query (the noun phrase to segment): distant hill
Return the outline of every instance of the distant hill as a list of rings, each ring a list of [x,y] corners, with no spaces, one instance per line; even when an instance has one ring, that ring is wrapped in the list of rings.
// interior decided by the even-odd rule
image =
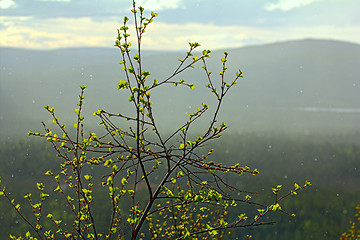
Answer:
[[[360,67],[360,45],[351,43],[325,40],[315,40],[309,39],[231,49],[225,49],[229,54],[228,65],[230,69],[228,77],[232,77],[239,68],[244,72],[245,78],[239,82],[225,101],[221,121],[229,122],[232,131],[260,131],[293,132],[309,134],[319,132],[344,133],[360,131]],[[13,137],[26,134],[28,130],[41,130],[40,120],[51,121],[43,106],[47,104],[55,107],[61,119],[67,122],[76,118],[73,110],[76,105],[79,92],[79,86],[84,84],[88,86],[86,94],[86,110],[92,125],[98,121],[90,114],[99,108],[105,108],[118,112],[122,111],[129,112],[128,95],[115,89],[119,79],[124,78],[120,65],[121,56],[117,48],[81,48],[41,51],[7,48],[0,48],[0,138]],[[204,87],[206,83],[200,64],[197,68],[177,77],[196,84],[195,90],[179,87],[175,89],[171,86],[154,98],[156,110],[166,110],[163,114],[157,114],[164,129],[171,127],[171,121],[180,123],[186,119],[186,113],[191,112],[203,102],[212,103],[211,96]],[[144,64],[151,73],[150,81],[155,78],[159,80],[169,76],[178,63],[178,58],[183,57],[185,53],[177,52],[148,52],[144,51]],[[220,68],[220,61],[223,51],[214,51],[208,65],[215,78]]]

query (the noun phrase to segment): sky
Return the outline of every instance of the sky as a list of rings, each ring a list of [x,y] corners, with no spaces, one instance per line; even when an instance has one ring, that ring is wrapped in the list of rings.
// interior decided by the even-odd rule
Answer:
[[[360,44],[360,0],[192,0],[138,0],[135,4],[160,14],[148,28],[143,40],[143,49],[152,50],[183,50],[188,48],[188,42],[199,42],[205,49],[223,49],[285,41],[311,38],[316,39],[326,39],[346,41]],[[0,46],[25,48],[46,50],[51,49],[73,47],[112,47],[117,33],[117,29],[121,27],[124,16],[131,16],[132,0],[0,0]]]

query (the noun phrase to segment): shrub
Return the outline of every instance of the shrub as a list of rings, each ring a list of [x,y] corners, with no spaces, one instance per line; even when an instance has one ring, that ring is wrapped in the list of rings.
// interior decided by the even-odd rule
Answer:
[[[259,171],[239,164],[231,165],[210,159],[213,149],[204,150],[205,144],[219,137],[229,127],[224,123],[218,123],[219,111],[225,97],[243,75],[241,69],[228,81],[227,52],[221,59],[221,71],[213,77],[206,64],[211,51],[194,52],[200,46],[199,42],[189,43],[189,50],[183,58],[178,59],[179,65],[168,78],[157,80],[143,67],[141,45],[144,34],[157,14],[152,12],[147,19],[141,6],[137,9],[133,0],[134,25],[136,33],[137,48],[136,53],[132,55],[128,22],[130,18],[124,17],[124,24],[118,31],[115,46],[120,50],[122,58],[121,64],[124,72],[124,79],[119,81],[117,88],[129,94],[129,103],[133,105],[134,114],[114,113],[101,109],[94,112],[106,132],[98,136],[93,130],[86,135],[84,129],[84,117],[82,113],[86,86],[82,86],[78,104],[75,110],[77,120],[73,126],[74,132],[61,123],[53,107],[45,106],[58,129],[52,130],[43,122],[44,132],[29,132],[29,135],[44,138],[54,147],[58,157],[62,160],[58,174],[50,170],[44,173],[54,179],[54,191],[63,197],[63,203],[58,203],[57,207],[68,208],[68,214],[61,219],[59,211],[51,212],[45,208],[46,199],[50,198],[43,183],[36,183],[40,196],[37,201],[30,192],[25,196],[33,212],[32,219],[24,214],[20,205],[11,199],[4,187],[0,187],[0,194],[6,198],[23,220],[33,230],[26,233],[24,238],[31,239],[35,236],[41,239],[87,239],[114,238],[118,239],[159,238],[179,239],[200,238],[221,238],[231,233],[231,229],[259,226],[272,223],[263,217],[271,212],[278,211],[292,215],[281,208],[280,203],[283,199],[310,185],[309,181],[302,186],[295,183],[295,189],[280,196],[281,184],[273,188],[274,200],[268,204],[252,201],[252,195],[256,193],[240,189],[233,184],[224,180],[224,174],[240,175],[245,174],[257,175]],[[187,87],[191,90],[195,88],[195,84],[178,78],[181,73],[193,67],[197,64],[201,64],[205,74],[206,87],[212,94],[216,102],[212,107],[205,103],[200,104],[184,123],[169,134],[161,133],[155,117],[152,99],[153,90],[168,85]],[[209,125],[197,130],[200,134],[193,136],[190,131],[205,114],[210,117]],[[103,229],[98,224],[104,224],[104,219],[98,217],[100,205],[108,206],[107,228]],[[106,188],[108,205],[96,201],[103,198],[95,193],[103,192]],[[229,215],[229,211],[239,213],[234,217]],[[100,177],[94,174],[98,172],[104,173]],[[20,237],[10,236],[14,239],[24,239]],[[125,124],[129,127],[119,127]]]

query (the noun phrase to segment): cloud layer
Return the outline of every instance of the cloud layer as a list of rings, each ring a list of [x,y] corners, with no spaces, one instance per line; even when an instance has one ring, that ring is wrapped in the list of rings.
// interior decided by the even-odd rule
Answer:
[[[159,12],[159,16],[149,28],[143,43],[145,49],[168,49],[175,50],[187,48],[187,42],[192,41],[200,42],[205,48],[214,49],[236,47],[252,44],[267,43],[292,39],[319,38],[340,40],[360,43],[360,17],[356,10],[357,0],[349,0],[341,3],[335,0],[322,1],[318,0],[279,0],[269,4],[268,1],[263,0],[240,3],[228,0],[221,3],[214,0],[142,0],[141,4],[146,8]],[[88,46],[103,46],[112,47],[117,30],[121,25],[124,15],[129,15],[131,1],[119,0],[94,1],[80,0],[75,1],[65,0],[31,0],[23,1],[1,0],[0,5],[2,13],[0,17],[0,46],[45,49]]]

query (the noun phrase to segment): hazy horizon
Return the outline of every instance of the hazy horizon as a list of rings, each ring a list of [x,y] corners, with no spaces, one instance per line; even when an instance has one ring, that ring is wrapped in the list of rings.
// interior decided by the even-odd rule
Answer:
[[[360,119],[359,70],[356,63],[360,61],[360,44],[314,39],[228,49],[229,78],[239,68],[243,70],[245,76],[232,91],[224,103],[221,120],[229,123],[232,132],[253,131],[293,132],[303,134],[324,132],[333,133],[348,133],[360,131],[358,123]],[[49,104],[55,107],[66,121],[72,119],[71,109],[75,104],[80,85],[88,85],[86,105],[90,115],[99,108],[117,111],[129,111],[127,96],[116,91],[116,85],[123,76],[119,63],[121,55],[116,49],[93,48],[61,49],[50,51],[33,51],[3,48],[1,66],[1,105],[0,120],[3,136],[11,134],[11,127],[16,121],[24,133],[43,120],[50,118],[42,106]],[[188,112],[203,102],[211,103],[212,98],[203,87],[203,73],[199,67],[180,76],[187,81],[194,81],[196,88],[192,91],[182,88],[172,88],[154,97],[155,107],[160,123],[164,129],[171,127],[168,123],[181,124]],[[155,77],[159,80],[167,77],[170,72],[178,63],[178,58],[183,56],[183,52],[151,52],[143,58],[144,67],[150,72],[150,83]],[[217,71],[223,51],[213,51],[208,63],[208,68]],[[174,105],[176,110],[169,108],[169,104]],[[92,117],[94,124],[98,120]],[[167,65],[166,69],[158,66]],[[24,121],[31,125],[25,126]],[[19,131],[19,127],[13,130]]]

